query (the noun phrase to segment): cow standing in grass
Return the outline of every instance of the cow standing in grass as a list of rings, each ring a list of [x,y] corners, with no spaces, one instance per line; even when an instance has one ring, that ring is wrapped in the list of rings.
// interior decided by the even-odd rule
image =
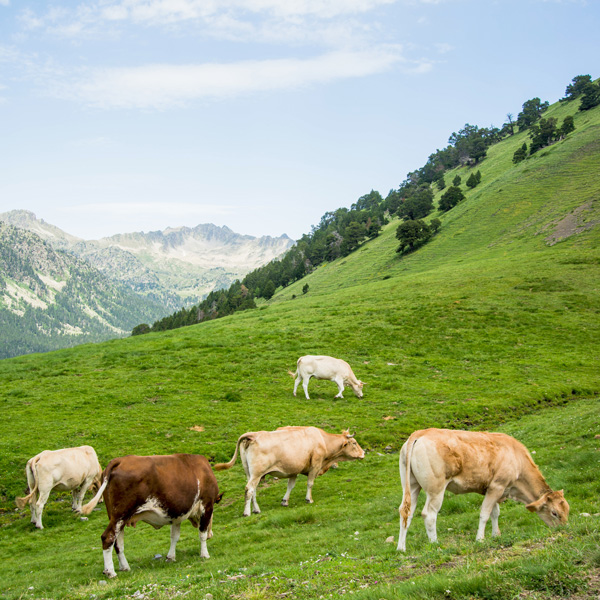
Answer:
[[[29,489],[29,494],[21,498],[16,498],[16,503],[19,509],[23,509],[30,502],[31,516],[31,521],[38,529],[43,529],[42,520],[42,512],[52,490],[71,491],[73,496],[72,509],[77,512],[81,512],[82,502],[86,492],[93,484],[100,485],[100,479],[102,472],[95,450],[88,444],[80,447],[61,449],[52,451],[46,450],[29,459],[26,466],[26,473]]]
[[[344,385],[347,385],[351,387],[358,398],[363,398],[363,393],[362,389],[365,384],[356,378],[350,366],[346,361],[328,356],[318,356],[308,355],[299,358],[297,362],[297,369],[296,373],[288,372],[292,377],[296,377],[293,393],[295,397],[298,387],[301,381],[305,392],[306,399],[310,399],[308,392],[308,384],[312,376],[317,379],[334,381],[338,387],[338,393],[334,398],[343,398]]]
[[[113,459],[107,466],[103,474],[103,482],[96,496],[82,508],[82,514],[90,514],[103,494],[110,523],[102,535],[104,563],[104,574],[111,578],[116,576],[112,556],[113,546],[116,550],[121,571],[130,569],[124,554],[124,526],[135,526],[138,521],[146,522],[158,529],[167,524],[171,524],[171,544],[166,560],[174,562],[176,546],[179,539],[181,522],[188,519],[199,531],[202,558],[209,558],[206,541],[211,535],[213,507],[221,500],[216,479],[205,456],[184,454],[159,456],[128,456]]]
[[[403,490],[403,499],[400,509],[400,531],[397,550],[405,552],[407,531],[415,511],[420,490],[424,489],[427,496],[423,512],[427,534],[431,542],[437,542],[436,521],[446,490],[456,494],[477,493],[484,495],[476,539],[480,541],[484,538],[486,524],[491,515],[493,536],[499,535],[498,519],[500,510],[499,503],[508,498],[525,503],[528,510],[535,513],[549,526],[564,524],[568,521],[569,507],[562,491],[552,491],[524,445],[506,434],[448,430],[431,428],[414,432],[402,447],[400,455],[400,473]]]
[[[330,434],[317,427],[286,427],[273,431],[246,432],[238,439],[233,457],[228,463],[219,463],[213,467],[218,471],[231,468],[235,463],[239,451],[244,470],[248,481],[245,490],[245,499],[244,516],[250,516],[251,508],[256,514],[261,512],[256,499],[256,489],[262,477],[268,474],[278,477],[288,479],[288,486],[282,501],[282,506],[287,506],[290,495],[299,474],[307,475],[308,479],[306,501],[312,503],[312,488],[316,477],[326,472],[334,463],[364,458],[364,452],[351,434],[347,430],[341,434]]]

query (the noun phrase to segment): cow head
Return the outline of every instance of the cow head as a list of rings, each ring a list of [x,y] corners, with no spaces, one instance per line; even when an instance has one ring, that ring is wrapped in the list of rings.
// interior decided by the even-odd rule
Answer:
[[[344,441],[342,449],[342,456],[339,460],[348,460],[363,459],[365,455],[364,450],[359,446],[358,442],[354,439],[354,435],[349,433],[349,431],[345,431],[341,434],[344,436]]]
[[[365,383],[357,379],[357,383],[352,383],[351,386],[355,394],[358,398],[362,398],[363,394],[362,389],[365,384]]]
[[[553,527],[567,523],[570,507],[564,497],[564,493],[561,489],[560,491],[551,491],[546,493],[538,500],[525,506],[529,511],[537,513],[538,515],[548,526]]]

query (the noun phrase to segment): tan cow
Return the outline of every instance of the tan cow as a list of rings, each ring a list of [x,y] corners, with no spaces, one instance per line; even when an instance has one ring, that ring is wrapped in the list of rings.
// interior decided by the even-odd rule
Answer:
[[[50,493],[54,489],[61,491],[72,491],[73,498],[72,507],[74,511],[81,512],[82,501],[88,488],[93,484],[99,486],[102,472],[95,450],[89,445],[63,449],[52,451],[46,450],[28,460],[26,467],[26,474],[30,492],[26,497],[16,498],[16,503],[19,509],[23,509],[29,501],[31,512],[31,521],[38,528],[43,530],[42,519],[42,513]]]
[[[129,455],[111,460],[103,473],[103,482],[96,496],[82,508],[82,514],[90,514],[103,493],[109,519],[109,524],[101,537],[104,561],[104,574],[111,578],[116,577],[111,551],[116,548],[120,570],[124,571],[131,570],[124,554],[124,526],[135,526],[138,521],[146,522],[158,529],[167,524],[171,524],[171,544],[166,560],[174,561],[182,521],[188,519],[199,531],[201,557],[209,559],[206,541],[212,536],[211,528],[214,505],[221,500],[216,479],[206,458],[200,455],[176,454],[172,455],[146,456]]]
[[[448,430],[431,428],[414,432],[403,446],[400,455],[400,473],[403,489],[403,499],[400,509],[400,530],[397,550],[405,552],[407,531],[415,511],[420,490],[424,489],[426,493],[426,502],[422,513],[430,542],[437,542],[436,522],[446,489],[455,494],[476,493],[484,495],[476,539],[481,542],[484,538],[486,524],[491,515],[493,536],[499,535],[498,519],[500,510],[498,503],[508,498],[524,503],[529,511],[534,512],[549,526],[564,524],[568,521],[569,506],[562,491],[552,491],[532,459],[526,447],[515,439],[505,434]]]
[[[296,377],[294,386],[293,395],[296,396],[297,389],[301,381],[305,392],[306,399],[310,399],[308,392],[308,384],[312,376],[321,380],[330,380],[335,382],[338,387],[338,393],[334,398],[343,398],[344,385],[347,385],[351,387],[358,398],[362,398],[363,394],[362,389],[365,384],[356,378],[350,366],[346,361],[328,356],[318,356],[308,355],[299,358],[297,362],[297,369],[296,373],[288,372],[292,377]]]
[[[248,481],[245,490],[245,501],[244,516],[250,516],[251,508],[256,514],[261,512],[256,499],[256,489],[262,477],[268,474],[288,479],[287,489],[282,501],[282,506],[288,506],[289,497],[299,474],[307,475],[308,479],[306,501],[312,503],[312,488],[316,477],[324,473],[336,462],[360,459],[364,459],[364,452],[348,430],[340,434],[330,434],[317,427],[286,427],[273,431],[246,432],[238,439],[233,457],[229,462],[216,464],[213,468],[218,471],[231,468],[235,463],[239,451],[244,470]]]

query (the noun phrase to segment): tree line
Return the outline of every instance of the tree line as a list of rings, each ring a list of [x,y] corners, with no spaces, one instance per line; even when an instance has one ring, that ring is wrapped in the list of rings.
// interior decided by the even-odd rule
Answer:
[[[437,218],[428,223],[423,220],[434,211],[434,185],[443,192],[438,207],[442,213],[450,210],[465,198],[460,177],[456,175],[449,187],[444,178],[445,172],[466,165],[474,168],[486,158],[489,147],[518,132],[529,130],[532,140],[529,150],[526,146],[520,152],[526,156],[568,134],[574,129],[573,118],[568,116],[559,128],[556,119],[544,119],[543,115],[550,104],[536,97],[524,102],[516,120],[510,112],[502,127],[479,127],[468,123],[461,129],[449,136],[447,147],[432,153],[421,168],[409,173],[397,189],[391,189],[385,199],[375,189],[360,198],[349,208],[341,208],[323,215],[318,225],[312,227],[311,232],[303,235],[285,255],[249,273],[241,280],[237,280],[226,290],[214,290],[198,305],[181,310],[150,325],[142,324],[134,328],[133,335],[176,328],[226,316],[238,311],[256,307],[255,298],[270,299],[278,288],[285,287],[301,279],[322,264],[350,254],[366,241],[378,236],[383,226],[393,217],[402,219],[395,235],[400,242],[397,253],[410,253],[431,239],[440,229],[441,221]],[[589,110],[600,103],[600,85],[592,81],[590,75],[581,75],[573,78],[561,102],[581,99],[580,110]],[[465,184],[472,189],[481,182],[481,174],[478,170],[471,173]],[[305,286],[302,293],[307,293],[309,286]]]

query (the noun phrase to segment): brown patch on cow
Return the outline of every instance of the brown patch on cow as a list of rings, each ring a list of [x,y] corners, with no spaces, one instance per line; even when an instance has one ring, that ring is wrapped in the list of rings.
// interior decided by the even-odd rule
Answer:
[[[554,221],[548,225],[545,229],[554,226],[554,231],[545,238],[547,245],[552,246],[558,242],[585,231],[591,229],[600,223],[600,219],[585,219],[590,216],[586,214],[593,210],[591,199],[575,209],[569,214],[559,220]]]

